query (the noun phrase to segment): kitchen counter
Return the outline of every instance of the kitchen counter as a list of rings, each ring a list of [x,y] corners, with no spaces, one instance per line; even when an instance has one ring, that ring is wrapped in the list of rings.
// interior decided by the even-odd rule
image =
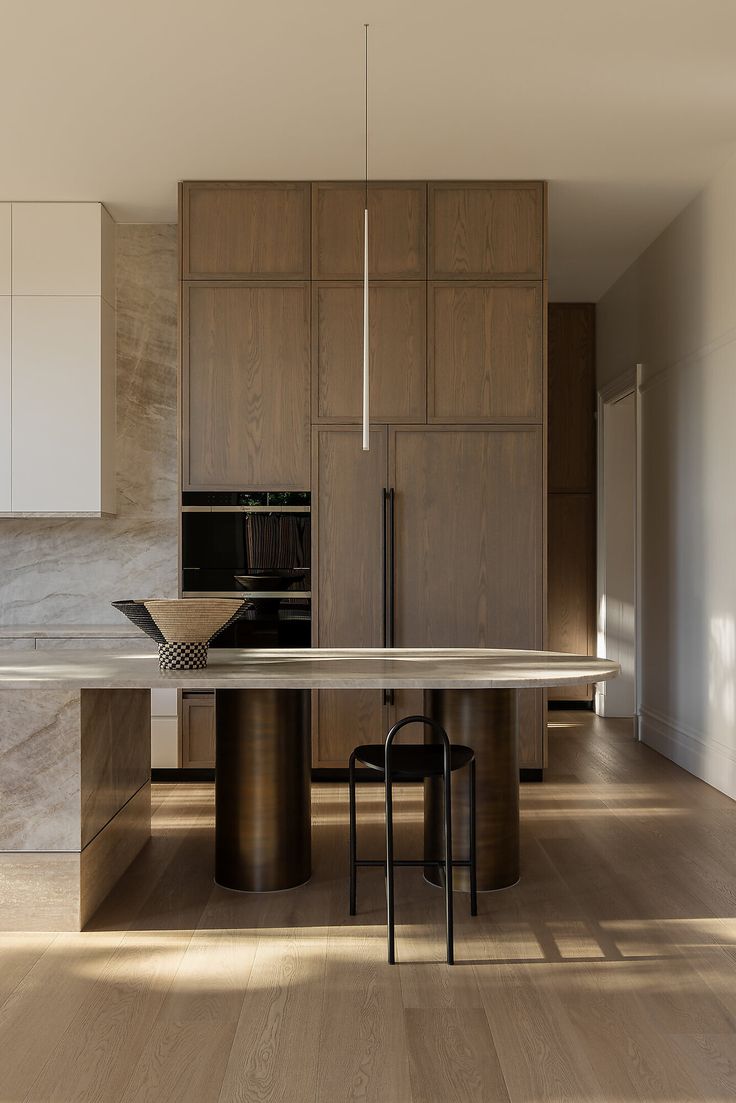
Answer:
[[[355,649],[211,650],[207,669],[188,671],[160,671],[157,656],[141,653],[142,634],[101,637],[93,650],[86,645],[88,626],[73,626],[80,636],[30,636],[36,648],[4,647],[0,655],[0,930],[81,930],[150,836],[151,689],[215,690],[216,769],[215,879],[228,888],[258,892],[296,887],[311,874],[311,690],[424,689],[424,713],[442,724],[452,742],[468,744],[475,750],[478,818],[478,888],[482,891],[512,886],[519,876],[518,690],[534,687],[586,684],[615,676],[620,668],[610,660],[545,652],[480,649]],[[440,821],[437,800],[430,790],[425,803],[427,860],[431,861],[431,835]],[[463,802],[452,807],[460,839],[467,834]],[[464,870],[458,870],[456,885],[462,891]],[[61,632],[60,625],[42,631]]]
[[[161,671],[155,656],[114,652],[77,651],[65,654],[6,652],[0,654],[0,689],[110,689],[177,688],[193,690],[216,690],[258,688],[301,689],[367,689],[374,688],[453,689],[513,689],[584,684],[614,677],[619,671],[618,664],[609,660],[547,652],[491,649],[302,649],[260,650],[210,649],[208,667],[201,670]]]

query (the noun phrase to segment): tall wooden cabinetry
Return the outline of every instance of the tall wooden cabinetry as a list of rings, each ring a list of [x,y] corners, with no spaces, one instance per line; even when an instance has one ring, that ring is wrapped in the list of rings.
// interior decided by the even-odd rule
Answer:
[[[183,485],[185,489],[312,489],[313,644],[320,646],[545,646],[546,365],[545,190],[541,183],[469,182],[379,182],[368,185],[372,448],[361,448],[363,185],[354,181],[301,184],[184,184],[181,192],[182,240]],[[421,693],[321,692],[313,696],[314,767],[344,767],[353,745],[382,739],[391,720],[421,708]],[[523,766],[544,766],[545,730],[541,693],[522,694],[521,757]]]
[[[566,652],[594,654],[596,643],[596,598],[595,594],[596,538],[595,304],[556,303],[549,306],[549,376],[550,382],[548,454],[548,623],[548,641],[550,649]],[[549,691],[549,700],[593,700],[593,685]]]

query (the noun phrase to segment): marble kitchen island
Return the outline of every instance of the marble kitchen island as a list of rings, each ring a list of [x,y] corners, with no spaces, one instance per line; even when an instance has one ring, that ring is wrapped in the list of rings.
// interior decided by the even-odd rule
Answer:
[[[150,692],[151,688],[215,689],[218,705],[218,762],[232,792],[218,793],[218,830],[232,831],[233,816],[251,820],[235,842],[237,860],[248,865],[256,859],[242,847],[253,838],[269,857],[264,870],[247,868],[246,877],[255,876],[260,888],[285,887],[291,870],[280,865],[279,851],[297,850],[309,862],[309,749],[308,694],[312,689],[407,688],[425,689],[425,708],[443,717],[451,739],[471,743],[478,754],[479,822],[483,825],[483,799],[506,810],[503,831],[489,817],[486,835],[479,835],[479,887],[501,887],[495,871],[494,840],[501,840],[513,868],[513,817],[518,852],[518,765],[516,755],[516,691],[522,688],[583,684],[616,676],[619,665],[608,660],[551,653],[477,649],[211,650],[208,668],[194,671],[160,671],[156,658],[130,649],[111,651],[4,651],[0,653],[0,930],[81,930],[150,836]],[[238,784],[257,785],[259,800],[239,803]],[[233,779],[230,767],[236,761],[248,773]]]

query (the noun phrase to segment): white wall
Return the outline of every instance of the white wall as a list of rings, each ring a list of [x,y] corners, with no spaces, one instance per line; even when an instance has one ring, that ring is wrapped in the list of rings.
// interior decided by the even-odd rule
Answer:
[[[640,591],[641,653],[641,737],[647,743],[734,798],[736,792],[736,158],[729,163],[602,298],[597,313],[599,387],[643,363],[640,399],[641,487],[641,568]]]
[[[620,676],[596,686],[596,710],[599,715],[614,717],[632,717],[636,714],[635,621],[636,593],[636,399],[632,392],[621,399],[603,404],[600,430],[602,439],[602,457],[599,547],[598,653],[617,661],[621,667]]]

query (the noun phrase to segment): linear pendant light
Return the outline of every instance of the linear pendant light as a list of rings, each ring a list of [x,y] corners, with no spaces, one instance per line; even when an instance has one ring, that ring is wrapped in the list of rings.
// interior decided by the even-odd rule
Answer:
[[[364,209],[364,266],[363,289],[363,407],[362,440],[363,450],[368,451],[370,446],[369,402],[370,398],[369,351],[369,285],[368,262],[368,30],[369,24],[364,24],[365,44],[365,181],[364,194],[365,198]]]

